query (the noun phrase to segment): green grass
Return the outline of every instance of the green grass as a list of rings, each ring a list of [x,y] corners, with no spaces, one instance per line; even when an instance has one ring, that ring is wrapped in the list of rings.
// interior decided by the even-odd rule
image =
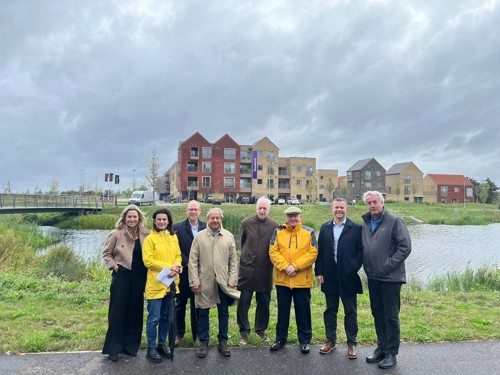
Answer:
[[[110,275],[106,270],[105,277],[94,278],[89,272],[80,280],[74,282],[55,275],[38,276],[31,270],[1,270],[0,275],[0,352],[23,352],[87,350],[101,350],[106,331]],[[498,290],[465,292],[415,291],[410,287],[404,285],[402,293],[401,322],[403,342],[427,342],[500,339],[500,294]],[[376,340],[367,291],[358,297],[359,344],[373,344]],[[323,293],[316,287],[312,290],[313,344],[319,344],[324,341],[323,312],[325,306]],[[236,322],[236,306],[230,308],[229,344],[236,347],[239,342],[239,331]],[[268,334],[273,339],[275,334],[276,314],[276,299],[274,291],[271,306],[271,318]],[[211,340],[216,343],[217,329],[216,308],[211,309]],[[291,344],[297,343],[294,315],[292,308],[289,340]],[[342,310],[339,314],[339,343],[346,342],[342,323],[343,315]],[[251,334],[249,344],[256,346],[266,345],[255,334]],[[192,347],[188,317],[188,332],[181,346]],[[254,322],[254,304],[250,311],[250,321]],[[145,336],[141,344],[146,348]]]

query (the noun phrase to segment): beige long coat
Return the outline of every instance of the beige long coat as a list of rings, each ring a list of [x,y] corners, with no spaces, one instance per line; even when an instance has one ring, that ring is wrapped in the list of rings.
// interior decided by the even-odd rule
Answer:
[[[196,308],[209,308],[220,303],[218,288],[220,286],[224,293],[236,300],[240,298],[240,293],[237,289],[228,287],[228,284],[236,286],[238,279],[238,265],[235,242],[233,234],[222,228],[217,234],[208,227],[195,236],[191,247],[188,266],[190,287],[201,285],[201,291],[195,297],[195,304]]]

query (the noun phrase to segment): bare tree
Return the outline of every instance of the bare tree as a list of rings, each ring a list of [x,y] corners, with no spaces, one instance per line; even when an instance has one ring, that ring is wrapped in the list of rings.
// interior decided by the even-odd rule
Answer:
[[[148,173],[145,177],[147,181],[151,187],[153,191],[153,196],[155,196],[155,191],[158,192],[161,190],[160,167],[161,167],[156,149],[153,149],[148,165]]]
[[[2,187],[3,193],[12,193],[13,187],[9,179],[6,183],[4,183]]]
[[[332,196],[334,189],[335,191],[335,185],[331,177],[330,179],[329,177],[328,182],[326,185],[326,191],[327,191],[329,195],[328,197],[328,201],[331,201],[333,198],[333,194]]]
[[[52,178],[49,184],[49,192],[50,194],[54,194],[58,193],[59,186],[59,182],[56,178]]]

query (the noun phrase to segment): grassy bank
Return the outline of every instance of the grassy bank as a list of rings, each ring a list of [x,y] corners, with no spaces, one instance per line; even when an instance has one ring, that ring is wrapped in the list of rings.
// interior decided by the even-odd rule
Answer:
[[[444,204],[416,204],[412,203],[404,204],[388,203],[386,206],[387,210],[401,217],[409,223],[414,223],[415,220],[430,224],[467,225],[481,225],[493,223],[500,223],[500,211],[496,206],[480,204],[467,204],[464,210],[464,205]],[[112,229],[119,215],[125,204],[117,206],[108,206],[99,214],[76,216],[69,216],[61,214],[33,214],[24,216],[22,220],[45,225],[55,225],[61,228],[86,229]],[[242,219],[255,214],[255,205],[224,204],[219,206],[224,212],[224,226],[237,234]],[[324,222],[331,219],[331,212],[328,205],[302,205],[303,217],[304,224],[318,230]],[[360,223],[362,214],[366,213],[366,207],[362,204],[349,207],[348,216],[356,222]],[[172,211],[174,220],[179,221],[185,219],[185,205],[168,205],[167,208]],[[284,222],[284,212],[287,206],[272,206],[270,216],[280,222]],[[147,225],[151,227],[151,214],[158,207],[148,206],[140,208],[147,214],[148,220]],[[212,205],[202,204],[203,217]]]
[[[0,352],[7,352],[71,351],[72,350],[101,350],[107,325],[109,274],[104,277],[96,278],[89,273],[80,281],[68,281],[63,278],[52,275],[41,277],[34,276],[32,272],[12,270],[3,270],[0,274],[0,289],[2,293],[0,299]],[[402,328],[402,340],[406,342],[427,342],[500,339],[500,290],[466,292],[413,291],[408,287],[404,287],[402,295],[401,322]],[[375,343],[376,339],[369,304],[367,292],[359,297],[359,332],[358,339],[361,344]],[[313,344],[319,344],[325,339],[322,317],[324,306],[324,297],[317,287],[313,289],[312,305],[313,327]],[[230,310],[230,345],[238,345],[239,337],[235,314],[236,309],[233,305]],[[268,334],[274,338],[276,318],[276,300],[273,292],[271,321]],[[296,343],[295,325],[292,318],[290,333],[290,343]],[[216,319],[214,314],[211,332],[212,342],[216,342]],[[250,345],[264,345],[255,335],[250,336]],[[346,341],[341,322],[339,327],[339,343]],[[187,336],[182,346],[189,347],[194,344]],[[342,312],[339,316],[339,323],[343,320]],[[251,321],[253,321],[253,309],[251,309]]]

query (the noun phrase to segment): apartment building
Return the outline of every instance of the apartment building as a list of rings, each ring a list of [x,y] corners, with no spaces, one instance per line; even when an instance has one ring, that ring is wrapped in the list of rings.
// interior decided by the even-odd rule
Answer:
[[[170,195],[182,199],[191,199],[204,200],[210,196],[228,202],[235,202],[239,197],[266,196],[274,200],[281,198],[287,199],[296,198],[304,202],[318,199],[318,187],[316,165],[316,159],[308,157],[280,157],[278,148],[269,138],[265,137],[250,145],[240,145],[227,134],[212,144],[197,131],[186,140],[179,143],[178,150],[178,160],[171,166],[167,172],[170,190]],[[335,179],[339,175],[337,171],[322,170],[322,176],[330,176]]]
[[[423,202],[423,172],[412,162],[403,162],[401,163],[396,163],[386,171],[386,200],[390,200],[398,202],[410,202],[419,203]]]

